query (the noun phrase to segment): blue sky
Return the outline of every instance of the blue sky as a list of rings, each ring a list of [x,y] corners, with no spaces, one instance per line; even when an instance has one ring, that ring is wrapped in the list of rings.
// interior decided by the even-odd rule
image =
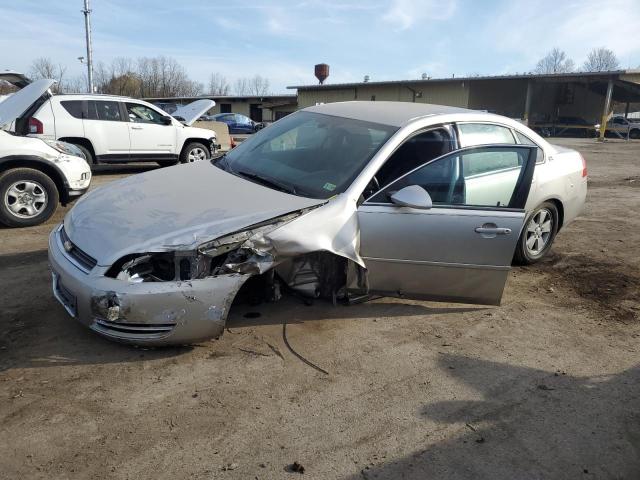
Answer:
[[[579,66],[593,47],[605,46],[615,51],[623,68],[637,68],[640,64],[640,0],[344,0],[252,0],[238,1],[172,0],[92,0],[95,61],[109,62],[117,56],[133,57],[165,55],[174,57],[186,68],[191,78],[206,83],[209,73],[220,72],[232,83],[235,78],[260,74],[270,79],[274,93],[284,92],[287,85],[314,84],[313,64],[323,62],[331,65],[330,83],[360,81],[366,73],[374,80],[418,78],[424,72],[434,77],[462,76],[472,74],[502,74],[531,71],[540,57],[555,46],[562,47]],[[0,69],[26,71],[34,57],[45,56],[68,67],[68,76],[80,75],[83,71],[77,57],[85,54],[82,0],[0,0],[0,16],[4,21],[0,36]]]

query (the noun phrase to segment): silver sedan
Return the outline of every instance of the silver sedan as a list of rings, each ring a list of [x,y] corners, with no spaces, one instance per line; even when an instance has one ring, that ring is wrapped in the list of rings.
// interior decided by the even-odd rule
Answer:
[[[373,294],[462,303],[499,304],[511,262],[534,263],[548,252],[557,233],[583,211],[587,186],[587,171],[580,153],[552,145],[519,122],[497,115],[434,105],[386,102],[349,102],[315,106],[292,114],[262,130],[221,158],[135,175],[95,190],[80,200],[50,236],[49,249],[54,295],[71,315],[97,333],[114,340],[147,345],[184,344],[222,335],[230,305],[242,289],[271,302],[288,292],[340,301],[360,301]]]

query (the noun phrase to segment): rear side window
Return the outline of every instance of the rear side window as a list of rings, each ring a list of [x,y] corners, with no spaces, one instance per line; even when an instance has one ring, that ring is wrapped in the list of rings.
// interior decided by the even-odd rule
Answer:
[[[79,100],[74,100],[70,101],[62,101],[61,104],[65,110],[75,118],[83,118],[83,101]]]
[[[119,103],[114,101],[88,101],[88,119],[110,121],[123,121],[123,119],[120,110]]]
[[[527,137],[519,132],[515,130],[515,134],[518,140],[518,143],[525,145],[530,145],[538,147],[536,157],[536,164],[544,163],[544,155],[543,151],[537,144]]]
[[[497,125],[487,124],[466,123],[464,124],[458,124],[458,129],[460,133],[460,142],[462,147],[467,147],[471,146],[495,144],[516,144],[515,140],[509,128]]]

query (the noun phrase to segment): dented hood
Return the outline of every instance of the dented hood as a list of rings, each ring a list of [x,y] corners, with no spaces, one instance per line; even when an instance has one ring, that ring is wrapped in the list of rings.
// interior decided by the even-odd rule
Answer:
[[[208,162],[197,162],[131,176],[94,190],[80,199],[64,220],[65,231],[73,243],[97,260],[99,265],[108,266],[127,254],[192,249],[202,243],[266,220],[305,208],[321,204],[326,201],[291,195],[256,184],[219,169]]]

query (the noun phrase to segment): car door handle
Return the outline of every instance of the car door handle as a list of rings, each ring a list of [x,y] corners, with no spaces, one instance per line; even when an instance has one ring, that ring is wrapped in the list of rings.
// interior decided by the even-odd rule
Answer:
[[[510,228],[494,227],[477,227],[476,229],[475,227],[475,232],[481,234],[504,235],[506,235],[511,234],[512,230]]]
[[[137,130],[141,130],[144,128],[140,126],[131,126],[132,129]]]

